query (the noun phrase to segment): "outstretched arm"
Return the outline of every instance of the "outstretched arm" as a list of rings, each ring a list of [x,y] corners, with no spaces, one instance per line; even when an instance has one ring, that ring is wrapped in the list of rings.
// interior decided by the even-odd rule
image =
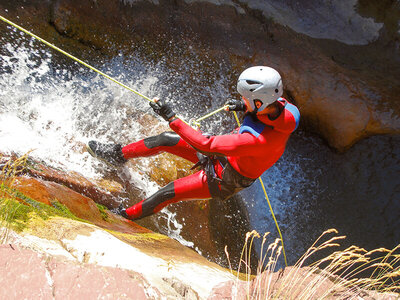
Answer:
[[[174,119],[170,124],[171,129],[175,131],[183,139],[195,149],[201,152],[211,154],[217,154],[227,156],[246,156],[251,155],[252,151],[259,148],[262,144],[252,135],[248,133],[228,135],[212,136],[205,136],[188,125],[179,119]]]
[[[198,151],[209,154],[215,154],[227,156],[247,156],[258,149],[264,144],[255,137],[249,133],[228,135],[212,136],[205,136],[200,133],[184,122],[176,117],[174,112],[171,109],[168,104],[162,102],[155,98],[150,104],[154,111],[169,122],[171,129],[175,131],[181,138]]]

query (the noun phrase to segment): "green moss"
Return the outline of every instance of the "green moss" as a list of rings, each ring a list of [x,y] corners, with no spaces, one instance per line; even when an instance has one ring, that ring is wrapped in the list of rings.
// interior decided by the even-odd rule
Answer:
[[[104,206],[100,204],[96,203],[97,206],[101,215],[103,220],[105,221],[109,221],[109,217],[107,211],[108,209]]]
[[[55,200],[51,202],[52,207],[51,207],[47,205],[45,206],[48,207],[56,209],[57,211],[56,215],[59,216],[66,218],[72,219],[84,222],[88,222],[88,221],[81,219],[77,217],[64,205]]]
[[[23,230],[24,226],[28,219],[29,210],[27,210],[28,206],[23,205],[14,199],[8,198],[0,198],[0,218],[2,227],[8,228],[12,227],[18,231]]]
[[[64,205],[56,201],[51,202],[51,206],[34,200],[17,191],[12,190],[2,185],[0,190],[8,192],[6,193],[12,197],[4,197],[0,198],[0,221],[8,228],[12,228],[17,231],[21,231],[28,226],[30,220],[34,215],[44,220],[57,216],[77,220],[83,222],[88,222],[77,217]],[[22,199],[27,204],[21,204],[16,198]]]

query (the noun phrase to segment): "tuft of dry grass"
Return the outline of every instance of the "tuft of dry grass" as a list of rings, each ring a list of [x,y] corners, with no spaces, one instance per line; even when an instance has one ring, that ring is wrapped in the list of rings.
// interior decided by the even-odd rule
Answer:
[[[262,237],[261,249],[260,253],[264,253],[258,264],[256,275],[251,277],[250,260],[250,250],[253,245],[255,238],[260,238],[259,234],[254,231],[247,233],[238,271],[246,274],[244,283],[237,277],[235,291],[236,289],[235,299],[362,299],[362,295],[369,292],[374,293],[400,293],[400,244],[392,249],[379,248],[371,251],[355,246],[351,246],[344,250],[334,251],[329,255],[314,262],[307,263],[319,251],[340,246],[340,242],[346,237],[338,235],[337,229],[329,229],[322,233],[311,246],[294,265],[278,272],[275,272],[278,260],[282,252],[282,244],[278,238],[265,249],[268,233]],[[400,295],[392,297],[400,299]]]
[[[10,158],[0,157],[0,164],[1,169],[0,176],[0,244],[7,243],[10,221],[16,213],[19,208],[21,204],[17,201],[14,194],[12,190],[16,177],[23,171],[26,165],[28,156],[30,152],[20,157],[16,158]]]

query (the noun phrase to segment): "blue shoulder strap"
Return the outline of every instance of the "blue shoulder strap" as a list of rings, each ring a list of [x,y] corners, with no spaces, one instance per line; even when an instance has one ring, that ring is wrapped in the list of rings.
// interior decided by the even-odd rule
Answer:
[[[256,137],[258,137],[267,125],[261,122],[255,122],[252,118],[251,116],[246,116],[244,119],[243,123],[240,128],[239,131],[240,134],[246,132],[253,134]]]
[[[292,104],[288,102],[286,102],[285,109],[287,109],[293,116],[295,120],[296,124],[295,129],[292,131],[295,131],[298,127],[300,119],[300,113],[297,107]]]

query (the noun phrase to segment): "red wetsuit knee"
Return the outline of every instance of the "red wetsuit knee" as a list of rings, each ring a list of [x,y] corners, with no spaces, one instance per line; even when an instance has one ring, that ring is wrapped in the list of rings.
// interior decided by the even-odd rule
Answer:
[[[204,170],[202,170],[190,175],[176,180],[168,184],[147,199],[142,201],[127,209],[126,212],[129,217],[133,219],[137,219],[156,213],[169,204],[184,200],[207,199],[211,197],[208,187],[207,180]]]

